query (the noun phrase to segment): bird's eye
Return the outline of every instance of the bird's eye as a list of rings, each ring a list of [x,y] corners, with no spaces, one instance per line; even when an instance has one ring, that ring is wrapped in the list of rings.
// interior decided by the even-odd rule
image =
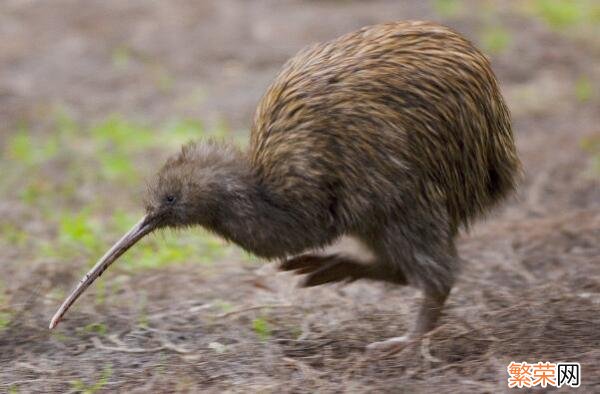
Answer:
[[[174,195],[166,195],[164,199],[166,203],[170,204],[174,203],[176,199]]]

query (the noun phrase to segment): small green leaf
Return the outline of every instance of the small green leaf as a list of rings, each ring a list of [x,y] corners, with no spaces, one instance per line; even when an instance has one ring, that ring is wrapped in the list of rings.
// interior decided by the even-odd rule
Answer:
[[[564,0],[536,0],[535,5],[538,14],[551,26],[559,29],[579,24],[585,17],[585,14],[583,8],[584,3],[580,1]]]
[[[576,82],[575,89],[575,93],[578,101],[582,102],[586,102],[590,100],[593,94],[592,82],[585,76],[581,76]]]
[[[32,164],[35,159],[35,155],[32,141],[29,134],[25,131],[21,130],[15,134],[9,139],[8,146],[8,156],[12,159],[21,161],[26,164]]]
[[[83,381],[79,379],[71,381],[71,387],[74,391],[86,394],[93,394],[101,390],[107,384],[109,380],[112,375],[112,365],[107,365],[104,369],[98,381],[90,386],[86,385]]]
[[[4,330],[10,323],[12,319],[12,314],[8,312],[0,312],[0,331]]]
[[[108,330],[106,325],[102,323],[93,323],[89,324],[84,327],[84,331],[90,333],[95,333],[101,335],[106,335],[106,334]]]
[[[112,62],[114,68],[122,70],[125,69],[129,66],[131,59],[131,50],[125,46],[119,46],[113,50],[112,55]]]
[[[489,26],[483,31],[481,40],[484,48],[487,52],[494,54],[498,54],[502,52],[507,48],[511,41],[511,37],[509,32],[505,29],[499,26]]]
[[[271,335],[271,329],[269,323],[263,318],[255,318],[252,323],[252,326],[254,331],[262,342],[268,339]]]
[[[443,17],[453,17],[457,16],[462,13],[464,9],[464,5],[462,0],[436,0],[434,3],[434,9],[436,13]]]

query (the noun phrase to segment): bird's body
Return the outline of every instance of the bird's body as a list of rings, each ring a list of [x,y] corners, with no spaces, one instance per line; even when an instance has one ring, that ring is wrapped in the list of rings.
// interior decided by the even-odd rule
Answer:
[[[291,234],[299,245],[298,250],[281,250],[282,255],[325,244],[344,233],[366,238],[388,221],[406,227],[407,238],[428,238],[438,231],[437,238],[452,239],[460,225],[466,225],[512,190],[518,163],[511,131],[510,118],[487,60],[471,43],[449,29],[435,24],[419,22],[399,22],[367,27],[329,42],[307,48],[288,61],[259,104],[255,117],[250,146],[251,165],[267,195],[301,219],[302,230]],[[414,272],[416,281],[428,281],[427,268],[417,265],[406,269]],[[426,223],[443,222],[443,226]]]
[[[308,286],[348,279],[363,278],[417,286],[426,293],[415,331],[417,337],[433,327],[451,287],[459,264],[454,242],[458,230],[483,214],[514,189],[519,164],[511,131],[510,118],[487,59],[470,42],[446,27],[424,22],[400,22],[372,26],[305,49],[287,62],[258,105],[247,153],[213,142],[189,145],[165,164],[156,177],[147,200],[147,218],[138,233],[165,226],[202,225],[261,257],[286,259],[280,267],[308,274],[304,283]],[[327,245],[344,234],[359,237],[374,255],[373,261],[359,261],[347,256],[300,254]]]
[[[467,223],[512,189],[517,160],[512,136],[509,116],[486,58],[467,41],[447,28],[432,24],[403,22],[368,27],[325,44],[316,45],[303,51],[288,62],[259,104],[252,133],[250,151],[253,167],[269,190],[287,200],[325,204],[333,212],[326,219],[339,223],[346,229],[354,227],[368,215],[386,215],[404,205],[403,196],[407,194],[439,200],[439,196],[430,196],[427,183],[443,194],[453,226]]]

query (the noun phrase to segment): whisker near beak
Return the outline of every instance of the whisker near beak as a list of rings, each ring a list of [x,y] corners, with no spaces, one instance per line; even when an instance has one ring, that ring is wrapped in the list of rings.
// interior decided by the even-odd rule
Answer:
[[[54,315],[49,325],[49,329],[53,329],[57,325],[68,310],[90,285],[115,261],[124,253],[142,238],[157,227],[154,222],[147,214],[135,225],[118,241],[110,248],[86,275],[82,278],[77,286],[72,293],[68,296]]]

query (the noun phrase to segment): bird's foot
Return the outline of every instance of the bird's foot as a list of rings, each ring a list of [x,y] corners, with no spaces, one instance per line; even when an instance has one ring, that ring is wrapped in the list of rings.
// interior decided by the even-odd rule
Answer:
[[[395,337],[382,341],[375,342],[367,345],[366,350],[367,354],[374,356],[380,357],[384,357],[392,355],[400,352],[415,345],[419,342],[418,338],[411,335],[407,335],[399,337]]]
[[[280,265],[279,269],[285,271],[295,271],[294,273],[300,275],[307,275],[301,283],[301,287],[310,287],[328,283],[343,281],[352,281],[364,276],[365,266],[350,259],[336,254],[328,255],[321,255],[305,254],[285,261]]]

